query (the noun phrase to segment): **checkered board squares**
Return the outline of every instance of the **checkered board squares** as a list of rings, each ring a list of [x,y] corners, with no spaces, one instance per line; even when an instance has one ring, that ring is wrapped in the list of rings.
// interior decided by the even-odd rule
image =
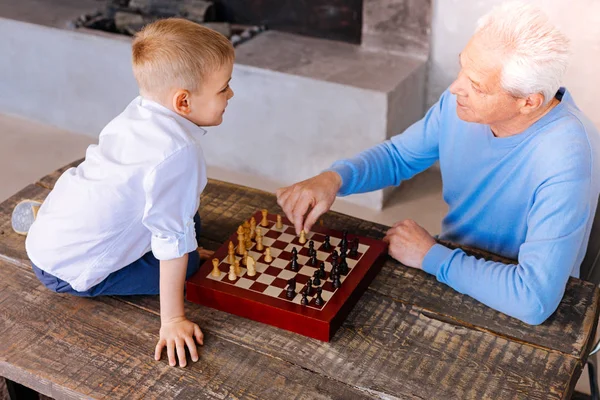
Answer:
[[[247,253],[255,260],[256,274],[251,277],[240,261],[241,272],[233,281],[228,278],[230,267],[228,248],[230,240],[237,247],[237,233],[233,232],[229,238],[215,253],[220,273],[218,277],[212,276],[212,263],[207,261],[187,283],[187,296],[188,300],[279,327],[322,340],[328,341],[383,264],[388,249],[383,242],[360,236],[357,254],[351,256],[348,248],[346,260],[349,273],[340,277],[342,284],[340,288],[334,288],[331,277],[332,250],[340,251],[343,233],[316,225],[306,236],[307,242],[301,245],[292,224],[284,217],[282,229],[276,227],[276,215],[267,215],[268,226],[259,226],[263,216],[259,210],[253,215],[261,230],[264,248],[271,247],[272,262],[265,261],[264,250],[258,251],[254,239]],[[313,285],[312,293],[307,296],[308,305],[301,305],[302,293],[307,290],[307,283],[318,269],[322,260],[325,267],[325,276],[319,285]],[[295,277],[296,284],[295,297],[287,298],[287,281]],[[317,255],[318,263],[311,266],[309,254],[309,243],[312,239]],[[298,271],[291,271],[292,251],[295,247],[297,251]],[[316,287],[321,287],[322,305],[316,306]],[[326,235],[330,236],[330,248],[326,250],[324,244]],[[349,231],[348,236],[349,248],[355,236]],[[236,259],[241,260],[237,253]]]
[[[309,241],[312,240],[317,253],[317,260],[325,262],[326,279],[321,279],[321,285],[313,285],[312,294],[307,296],[308,306],[317,309],[321,309],[326,306],[328,301],[336,292],[331,280],[331,255],[334,250],[340,251],[341,238],[330,237],[330,250],[324,250],[325,235],[313,232],[306,234],[307,241],[304,245],[300,244],[297,237],[289,232],[296,233],[291,225],[284,224],[282,229],[277,229],[275,220],[266,227],[260,227],[264,236],[263,245],[271,247],[272,262],[267,263],[264,258],[264,251],[256,251],[256,243],[253,241],[248,253],[256,262],[256,276],[249,277],[246,269],[242,267],[242,273],[233,281],[229,280],[228,275],[231,264],[226,253],[220,260],[219,269],[221,273],[220,277],[215,277],[209,272],[206,278],[297,304],[301,304],[302,293],[306,292],[306,283],[312,278],[319,265],[309,265]],[[347,275],[341,275],[342,286],[349,275],[352,274],[353,268],[368,249],[367,245],[359,243],[358,254],[352,257],[348,255],[346,259],[349,271]],[[292,278],[296,278],[296,296],[290,299],[286,296],[287,281]],[[297,261],[299,266],[297,272],[291,270],[292,251],[295,247],[298,253]],[[317,286],[322,288],[321,296],[325,302],[319,307],[315,303]],[[235,259],[242,260],[237,255]]]

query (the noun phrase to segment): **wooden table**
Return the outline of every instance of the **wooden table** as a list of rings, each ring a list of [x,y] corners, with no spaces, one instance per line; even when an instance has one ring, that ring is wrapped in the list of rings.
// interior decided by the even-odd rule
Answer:
[[[541,326],[529,326],[483,305],[436,281],[433,276],[403,266],[390,258],[329,344],[190,303],[186,304],[187,316],[200,325],[206,336],[200,361],[184,369],[169,367],[166,361],[155,362],[152,355],[160,325],[158,296],[81,298],[52,293],[40,284],[30,269],[24,248],[24,238],[13,233],[10,227],[10,214],[14,205],[23,198],[44,199],[65,167],[25,188],[0,206],[0,375],[55,398],[202,398],[311,399],[331,398],[470,399],[510,399],[514,398],[569,399],[591,347],[599,310],[599,291],[595,286],[577,279],[570,279],[564,298],[555,314]],[[203,232],[200,242],[204,247],[215,248],[253,211],[263,208],[280,213],[272,194],[211,180],[202,196],[201,209]],[[322,217],[326,226],[380,239],[386,230],[384,226],[331,212]]]

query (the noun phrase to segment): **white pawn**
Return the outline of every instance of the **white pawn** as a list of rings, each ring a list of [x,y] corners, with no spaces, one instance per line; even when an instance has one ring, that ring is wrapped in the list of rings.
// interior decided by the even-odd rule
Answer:
[[[252,256],[248,256],[246,261],[247,275],[251,277],[256,275],[255,261]]]
[[[211,273],[212,276],[215,277],[220,277],[221,272],[219,269],[219,259],[215,258],[213,258],[212,261],[213,265],[213,269]]]
[[[273,261],[273,259],[271,255],[271,248],[269,247],[267,247],[265,252],[265,256],[264,258],[265,262],[269,263]]]
[[[236,259],[233,267],[234,275],[239,276],[241,276],[242,272],[241,267],[240,269],[240,264],[239,260]],[[230,275],[231,273],[231,267],[230,269]]]
[[[299,241],[300,244],[305,244],[307,240],[306,239],[306,233],[303,229],[300,234]]]
[[[237,279],[237,276],[235,272],[235,268],[233,264],[232,266],[231,264],[228,276],[228,279],[231,281],[233,281]]]
[[[281,229],[283,228],[282,219],[281,215],[277,215],[277,219],[276,226],[277,229]]]
[[[263,251],[264,249],[262,233],[262,231],[260,228],[256,228],[256,234],[255,238],[256,242],[256,249],[259,251]]]

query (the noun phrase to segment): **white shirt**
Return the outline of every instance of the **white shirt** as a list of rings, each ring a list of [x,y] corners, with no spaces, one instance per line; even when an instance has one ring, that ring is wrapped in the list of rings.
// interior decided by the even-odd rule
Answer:
[[[77,291],[84,291],[98,284],[110,274],[135,261],[151,250],[158,260],[176,259],[197,248],[193,218],[199,206],[200,195],[207,182],[205,160],[198,140],[206,132],[190,121],[154,102],[138,96],[114,119],[101,132],[98,145],[92,145],[87,149],[85,161],[77,167],[65,171],[41,207],[26,239],[26,250],[31,260],[38,268],[67,282]]]

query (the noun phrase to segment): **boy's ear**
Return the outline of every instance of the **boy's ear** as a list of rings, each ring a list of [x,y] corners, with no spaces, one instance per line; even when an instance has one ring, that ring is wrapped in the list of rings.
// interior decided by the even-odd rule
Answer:
[[[183,89],[179,89],[173,96],[173,109],[178,113],[185,115],[189,114],[191,111],[191,97],[189,91]]]

